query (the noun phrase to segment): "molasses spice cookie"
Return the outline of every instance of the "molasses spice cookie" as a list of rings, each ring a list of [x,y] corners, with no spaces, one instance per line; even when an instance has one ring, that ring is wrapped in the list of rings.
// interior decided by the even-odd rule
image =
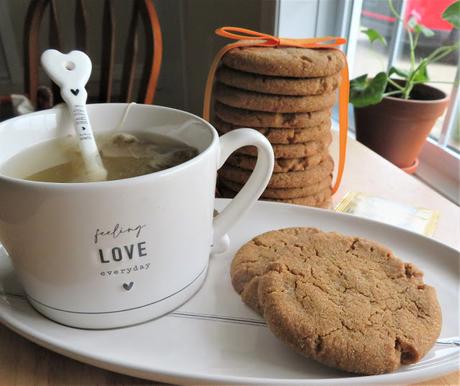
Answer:
[[[294,188],[276,189],[269,188],[265,189],[261,196],[261,197],[271,199],[280,200],[293,199],[305,197],[317,194],[327,188],[331,187],[332,180],[332,176],[328,175],[325,179],[313,184],[298,188]],[[240,191],[243,186],[244,185],[230,181],[223,178],[219,178],[220,183],[228,189],[236,193]]]
[[[332,191],[330,187],[326,187],[317,193],[308,196],[286,199],[269,199],[272,201],[288,203],[302,205],[315,207],[319,206],[323,203],[331,198]]]
[[[317,49],[286,47],[239,47],[229,51],[223,56],[222,61],[226,66],[234,69],[264,75],[290,77],[320,77],[329,76],[337,73],[344,67],[345,63],[344,55],[337,50],[331,49]]]
[[[333,168],[333,161],[331,157],[329,157],[325,160],[324,160],[318,165],[310,167],[303,171],[299,171],[283,173],[274,173],[270,179],[268,184],[268,188],[297,188],[309,185],[322,181],[332,174]],[[219,171],[219,176],[227,180],[242,184],[248,180],[252,172],[225,164]]]
[[[309,157],[320,153],[324,153],[332,140],[332,136],[331,132],[327,132],[321,140],[314,140],[303,143],[297,143],[285,145],[286,144],[276,144],[272,145],[275,157],[276,158],[300,158]],[[258,152],[254,146],[247,146],[237,150],[237,153],[251,156],[256,157]]]
[[[322,160],[327,158],[328,156],[327,152],[314,154],[308,157],[301,158],[281,159],[275,159],[274,167],[273,172],[275,173],[295,171],[301,171],[306,169],[309,167],[318,165]],[[249,170],[253,170],[256,164],[257,158],[255,157],[235,153],[227,159],[228,164],[242,169]]]
[[[322,110],[330,108],[335,104],[336,98],[336,92],[331,92],[322,95],[302,96],[287,96],[266,94],[229,87],[223,84],[217,83],[215,91],[215,99],[222,103],[236,108],[240,108],[258,111],[286,113],[302,113]]]
[[[402,365],[416,363],[428,352],[439,335],[441,326],[441,313],[435,290],[423,282],[423,273],[412,264],[403,262],[389,250],[375,242],[360,238],[334,233],[327,233],[307,228],[289,228],[262,234],[244,245],[236,254],[231,267],[232,282],[236,290],[249,305],[259,311],[265,319],[269,328],[280,340],[299,353],[329,366],[360,374],[378,374],[393,371]]]
[[[329,134],[331,127],[331,121],[329,119],[316,126],[303,128],[274,128],[252,127],[257,131],[266,136],[270,143],[275,144],[284,144],[303,143],[314,140],[319,140],[325,137]],[[223,121],[217,117],[214,120],[214,124],[220,135],[242,127],[241,125],[235,125]]]
[[[235,108],[216,101],[215,106],[215,114],[223,121],[244,127],[257,127],[286,128],[306,128],[316,126],[331,119],[331,110],[327,109],[303,113],[276,113],[257,111],[253,111],[245,109]]]
[[[241,89],[259,92],[268,94],[289,95],[320,95],[334,91],[338,87],[339,81],[339,74],[324,77],[312,78],[300,78],[278,77],[258,75],[246,72],[239,71],[223,66],[216,73],[217,80],[224,84]]]

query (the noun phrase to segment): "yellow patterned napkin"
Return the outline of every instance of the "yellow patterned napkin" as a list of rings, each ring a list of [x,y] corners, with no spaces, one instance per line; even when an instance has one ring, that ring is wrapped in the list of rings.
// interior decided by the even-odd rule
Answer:
[[[428,236],[432,236],[436,228],[439,216],[439,211],[424,208],[416,207],[392,201],[387,199],[358,192],[348,192],[335,208],[336,211],[357,215],[400,227]]]

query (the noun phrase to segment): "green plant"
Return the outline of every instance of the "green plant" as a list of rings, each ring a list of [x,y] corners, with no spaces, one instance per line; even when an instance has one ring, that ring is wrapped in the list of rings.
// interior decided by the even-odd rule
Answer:
[[[362,75],[350,81],[350,102],[356,107],[364,107],[370,105],[379,103],[384,96],[394,96],[406,99],[410,99],[412,91],[415,85],[425,83],[430,80],[428,74],[427,68],[429,64],[438,61],[451,53],[459,49],[460,43],[458,42],[453,45],[439,47],[426,57],[416,60],[416,49],[421,35],[428,37],[432,37],[435,33],[425,26],[418,23],[416,17],[411,17],[406,23],[400,16],[395,9],[392,0],[388,0],[388,5],[393,15],[404,23],[404,27],[408,35],[409,41],[410,63],[409,69],[403,69],[392,67],[386,72],[380,72],[370,79],[367,74]],[[460,28],[460,0],[448,6],[442,15],[442,18],[452,24],[454,28]],[[371,43],[376,42],[386,45],[386,40],[379,32],[373,29],[364,29],[361,31],[367,35]],[[400,77],[401,83],[396,80],[394,76]]]

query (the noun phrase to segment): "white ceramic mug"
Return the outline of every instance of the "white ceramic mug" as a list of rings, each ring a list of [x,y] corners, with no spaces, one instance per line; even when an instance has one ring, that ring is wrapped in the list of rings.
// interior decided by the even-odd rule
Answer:
[[[210,253],[221,243],[226,232],[258,198],[268,183],[273,167],[273,151],[267,139],[252,129],[235,130],[219,138],[214,128],[204,120],[186,112],[152,105],[133,105],[122,128],[124,132],[148,131],[176,138],[198,149],[199,155],[175,167],[138,177],[112,181],[84,183],[50,183],[29,181],[19,178],[63,162],[50,156],[48,160],[37,159],[14,170],[6,170],[1,166],[12,156],[32,145],[74,132],[66,108],[60,107],[15,118],[0,124],[0,240],[11,258],[17,274],[32,305],[44,315],[66,325],[85,328],[111,328],[142,322],[164,314],[184,303],[199,289],[206,276]],[[216,172],[234,150],[251,144],[258,148],[257,164],[249,180],[241,191],[217,217],[213,218]],[[88,104],[88,113],[96,134],[112,130],[121,122],[127,104]]]

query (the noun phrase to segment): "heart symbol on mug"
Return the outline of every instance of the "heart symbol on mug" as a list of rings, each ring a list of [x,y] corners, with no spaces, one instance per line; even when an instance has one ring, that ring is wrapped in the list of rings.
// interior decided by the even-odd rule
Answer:
[[[134,282],[130,282],[129,284],[125,283],[123,283],[123,288],[128,291],[131,290],[132,286],[133,288]]]
[[[79,89],[70,89],[71,93],[76,96],[78,95],[79,91]]]

